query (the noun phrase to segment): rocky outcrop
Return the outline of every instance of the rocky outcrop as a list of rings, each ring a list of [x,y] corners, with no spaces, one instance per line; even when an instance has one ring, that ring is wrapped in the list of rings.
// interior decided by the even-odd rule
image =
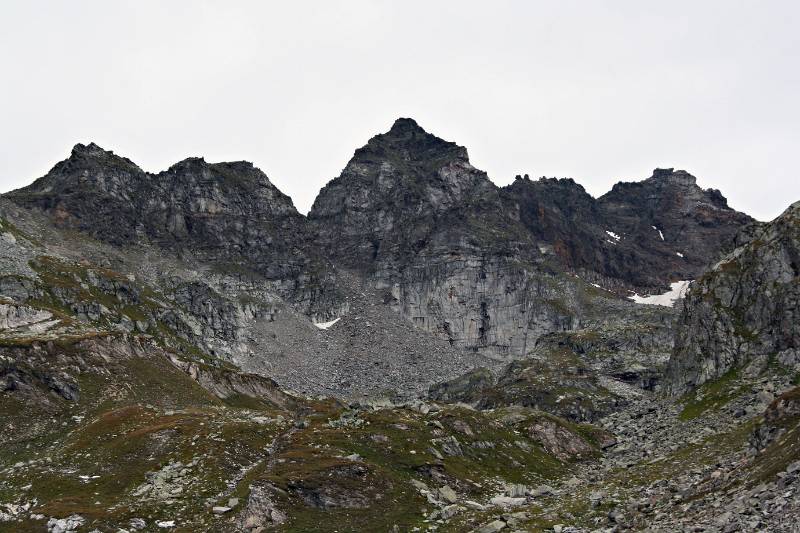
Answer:
[[[182,360],[170,354],[169,359],[177,367],[185,372],[206,390],[223,399],[231,399],[238,395],[258,399],[276,407],[286,409],[293,407],[295,403],[291,397],[282,391],[274,380],[260,375],[240,372],[229,368],[215,368],[195,362]]]
[[[553,419],[546,417],[542,417],[536,420],[527,428],[528,434],[532,439],[540,443],[545,450],[562,460],[567,460],[595,453],[596,449],[586,441],[567,429],[563,424]]]
[[[6,329],[27,328],[33,328],[51,319],[53,314],[48,311],[10,303],[0,303],[0,330]]]
[[[800,238],[800,203],[795,203],[774,221],[745,232],[737,238],[736,248],[693,284],[685,302],[677,328],[676,345],[667,370],[668,391],[679,394],[700,384],[720,377],[733,369],[743,369],[749,373],[759,373],[772,363],[789,369],[800,370]]]
[[[757,453],[764,450],[789,431],[796,430],[800,421],[800,388],[794,388],[778,396],[765,411],[762,422],[756,427],[751,436],[750,441],[751,448]]]
[[[481,401],[486,391],[495,384],[497,380],[490,370],[485,368],[477,368],[459,377],[449,381],[435,384],[430,387],[428,393],[429,398],[436,401],[456,403],[457,402],[472,404],[476,404]]]

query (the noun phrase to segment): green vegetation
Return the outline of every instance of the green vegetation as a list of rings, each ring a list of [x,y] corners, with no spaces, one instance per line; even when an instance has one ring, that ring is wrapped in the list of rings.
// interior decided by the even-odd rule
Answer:
[[[680,420],[690,420],[701,416],[709,410],[718,410],[735,398],[743,391],[743,387],[739,381],[739,369],[731,369],[718,379],[704,383],[696,390],[689,393],[680,400],[686,403],[680,415]]]

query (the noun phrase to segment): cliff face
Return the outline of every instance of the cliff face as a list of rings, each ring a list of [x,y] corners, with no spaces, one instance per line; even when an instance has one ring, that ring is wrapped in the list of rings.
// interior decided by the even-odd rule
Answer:
[[[795,203],[774,221],[751,229],[737,237],[735,249],[715,265],[710,271],[695,282],[685,302],[677,328],[676,346],[667,370],[668,389],[677,394],[734,370],[744,370],[749,373],[758,373],[773,364],[797,370],[800,363],[800,246],[800,203]]]

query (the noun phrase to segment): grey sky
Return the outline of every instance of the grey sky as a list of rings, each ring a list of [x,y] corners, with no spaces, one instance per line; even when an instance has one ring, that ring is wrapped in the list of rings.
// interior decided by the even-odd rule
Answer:
[[[210,2],[192,1],[0,1],[0,190],[26,185],[68,154],[72,144],[93,141],[131,159],[147,170],[158,171],[187,156],[202,155],[209,161],[246,159],[253,162],[306,213],[320,187],[339,173],[354,151],[400,116],[412,116],[428,131],[468,147],[473,165],[486,171],[497,184],[509,183],[517,173],[575,178],[594,195],[605,193],[615,181],[643,179],[657,166],[683,168],[698,176],[701,186],[720,188],[733,206],[761,219],[770,219],[800,197],[800,182],[796,171],[800,132],[800,31],[800,3],[793,1],[483,1]]]

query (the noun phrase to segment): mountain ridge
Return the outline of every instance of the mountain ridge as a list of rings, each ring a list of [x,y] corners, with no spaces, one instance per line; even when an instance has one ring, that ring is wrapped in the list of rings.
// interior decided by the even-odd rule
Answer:
[[[290,198],[279,191],[265,174],[248,162],[208,163],[201,158],[188,158],[155,175],[143,171],[130,161],[93,145],[76,145],[72,155],[30,186],[3,195],[17,204],[43,212],[61,227],[82,231],[115,245],[153,244],[172,252],[191,254],[227,269],[233,265],[269,279],[286,301],[300,306],[302,312],[328,320],[341,317],[347,310],[346,295],[337,289],[337,269],[353,270],[377,291],[385,291],[385,303],[425,331],[458,347],[502,359],[522,357],[538,336],[565,328],[572,329],[594,319],[579,295],[585,290],[573,275],[621,295],[665,292],[673,282],[694,279],[720,252],[734,233],[752,219],[727,207],[721,194],[700,189],[686,171],[658,170],[647,181],[618,185],[597,200],[572,180],[518,180],[506,187],[497,187],[484,172],[471,166],[466,149],[427,132],[412,119],[403,118],[356,150],[341,175],[323,187],[307,217],[297,212]]]

